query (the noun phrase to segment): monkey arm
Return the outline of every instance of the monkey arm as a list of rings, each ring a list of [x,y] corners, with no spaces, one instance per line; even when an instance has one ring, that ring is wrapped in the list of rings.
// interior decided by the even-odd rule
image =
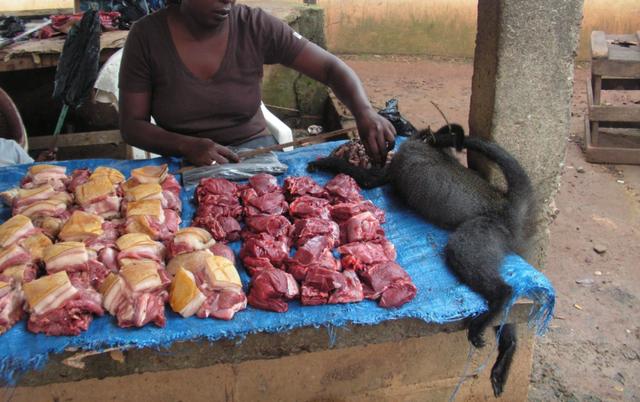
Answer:
[[[347,161],[341,158],[329,156],[324,158],[318,159],[308,164],[307,169],[310,173],[319,170],[328,171],[334,173],[343,173],[352,177],[362,188],[369,189],[381,186],[388,183],[387,169],[374,167],[370,169],[365,169],[351,164]]]

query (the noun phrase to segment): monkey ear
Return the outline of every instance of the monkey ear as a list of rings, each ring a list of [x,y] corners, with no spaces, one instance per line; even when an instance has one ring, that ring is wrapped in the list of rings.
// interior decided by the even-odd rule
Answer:
[[[434,134],[441,139],[447,138],[447,140],[441,144],[447,143],[456,148],[457,151],[461,151],[464,147],[464,142],[465,134],[464,129],[461,125],[453,123],[453,124],[443,126]]]

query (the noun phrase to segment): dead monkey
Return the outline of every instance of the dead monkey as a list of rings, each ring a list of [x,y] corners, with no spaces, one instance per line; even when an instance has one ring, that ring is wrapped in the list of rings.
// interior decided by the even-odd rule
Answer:
[[[445,258],[448,266],[459,280],[484,297],[488,304],[488,311],[470,319],[468,337],[475,347],[484,347],[483,332],[492,320],[498,316],[512,297],[513,290],[501,277],[499,269],[505,255],[510,251],[522,252],[533,216],[533,191],[528,175],[516,160],[497,144],[474,137],[465,137],[462,126],[453,125],[443,127],[434,133],[427,129],[416,134],[402,144],[389,164],[383,168],[363,169],[352,165],[342,159],[329,157],[310,162],[308,168],[311,172],[317,169],[350,175],[364,188],[374,188],[388,183],[392,184],[402,199],[428,221],[452,231],[445,249]],[[447,149],[454,146],[459,150],[466,148],[481,154],[498,165],[505,177],[508,187],[505,193],[485,180],[476,172],[462,166]],[[490,374],[495,397],[502,393],[516,346],[516,334],[514,325],[507,324],[502,327],[498,348],[499,354]]]

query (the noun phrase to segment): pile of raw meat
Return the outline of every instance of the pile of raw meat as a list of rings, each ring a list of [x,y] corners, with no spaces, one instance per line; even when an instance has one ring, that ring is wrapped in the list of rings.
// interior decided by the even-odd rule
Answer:
[[[372,169],[372,162],[367,154],[366,149],[360,140],[356,139],[357,140],[352,140],[340,145],[333,150],[330,155],[331,156],[337,157],[345,160],[351,164],[366,169]],[[394,152],[392,151],[387,154],[386,164],[390,162],[393,156]]]
[[[180,258],[181,269],[193,270],[198,288],[203,295],[200,305],[188,297],[182,298],[198,309],[198,316],[231,319],[234,313],[247,305],[234,264],[233,252],[224,244],[217,244],[207,231],[197,228],[179,229],[181,208],[180,185],[165,165],[134,169],[128,181],[120,171],[106,167],[98,167],[93,172],[86,169],[77,169],[68,176],[64,167],[51,165],[36,165],[31,167],[18,188],[6,191],[0,195],[12,209],[13,217],[0,225],[0,334],[28,314],[27,326],[30,331],[50,335],[76,335],[88,328],[94,315],[112,314],[120,327],[140,327],[150,323],[165,326],[165,303],[174,300],[175,288],[179,291],[170,268],[173,261]],[[195,253],[205,254],[204,264],[194,268],[191,256]]]
[[[250,289],[247,299],[249,304],[258,308],[280,312],[288,311],[288,300],[299,299],[303,305],[359,302],[365,298],[375,300],[383,307],[397,307],[413,299],[417,291],[409,276],[395,261],[395,248],[386,238],[381,225],[385,218],[384,212],[363,198],[355,181],[346,175],[338,175],[322,187],[309,177],[289,177],[284,180],[284,188],[279,186],[275,177],[267,174],[260,174],[252,177],[247,185],[237,185],[222,179],[203,179],[196,191],[198,207],[194,224],[210,229],[214,233],[221,226],[217,240],[232,241],[240,235],[243,241],[239,256],[251,278]],[[228,232],[219,223],[220,218],[237,221],[243,215],[245,227],[239,232],[240,225],[227,225],[234,229]],[[340,258],[334,257],[334,250],[340,254]],[[211,218],[212,213],[219,219]]]

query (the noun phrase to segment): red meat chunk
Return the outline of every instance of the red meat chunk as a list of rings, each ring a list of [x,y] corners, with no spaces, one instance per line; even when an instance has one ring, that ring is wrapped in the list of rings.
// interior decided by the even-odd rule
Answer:
[[[344,174],[338,174],[325,185],[325,188],[331,196],[331,200],[333,204],[345,202],[358,202],[364,198],[360,193],[361,189],[352,177]]]
[[[258,196],[260,196],[269,193],[278,192],[282,193],[282,189],[277,182],[277,178],[272,175],[265,173],[261,173],[253,176],[248,180],[250,187],[255,190]]]
[[[330,207],[330,212],[331,216],[336,222],[341,223],[358,214],[365,212],[371,212],[381,224],[385,222],[385,214],[383,210],[377,207],[369,200],[363,200],[363,201],[352,203],[339,203]]]
[[[196,199],[200,205],[201,204],[201,200],[204,196],[209,195],[226,195],[232,198],[237,197],[239,188],[236,184],[225,179],[217,178],[203,178],[200,182],[196,190]]]
[[[266,258],[274,267],[280,267],[289,255],[289,248],[286,242],[277,239],[270,235],[265,233],[262,233],[245,240],[240,252],[240,257],[247,266],[245,260],[247,257],[256,258]]]
[[[384,231],[381,226],[380,223],[371,212],[364,212],[354,216],[340,225],[341,243],[346,243],[366,241],[380,239],[384,237]]]
[[[307,195],[319,198],[329,198],[328,192],[314,181],[311,177],[305,176],[299,177],[289,177],[284,180],[285,195],[287,196],[287,199],[292,200],[301,196]]]
[[[341,262],[344,269],[350,269],[358,271],[370,265],[383,262],[394,261],[396,257],[396,251],[394,245],[386,239],[380,239],[375,241],[350,243],[340,246],[337,250],[342,255]]]
[[[295,218],[303,219],[315,217],[325,219],[329,219],[330,216],[329,211],[329,201],[325,199],[305,195],[298,198],[291,203],[290,208],[290,215]]]
[[[293,228],[292,237],[296,246],[301,247],[310,239],[317,236],[323,236],[327,237],[328,243],[328,247],[332,248],[337,246],[340,241],[340,230],[338,224],[328,219],[316,218],[310,218],[306,219],[301,219],[296,221]]]
[[[362,286],[356,274],[352,271],[338,272],[321,268],[315,268],[308,271],[301,290],[301,301],[303,305],[314,305],[330,303],[343,303],[358,302],[364,299]]]
[[[253,233],[266,233],[276,238],[289,237],[293,227],[287,218],[281,215],[256,215],[252,216],[247,216],[244,220],[249,231]]]
[[[270,193],[266,193],[262,195],[252,196],[252,195],[243,199],[245,203],[245,213],[247,216],[262,215],[266,214],[269,215],[281,215],[287,212],[288,208],[288,205],[283,194],[279,192],[274,192]],[[251,190],[245,190],[246,192]]]
[[[333,257],[328,239],[324,236],[317,236],[306,242],[304,246],[298,248],[294,257],[287,261],[287,269],[298,281],[304,281],[309,270],[317,268],[322,268],[336,271],[340,271],[340,263]]]
[[[359,276],[362,283],[365,297],[374,300],[379,300],[379,305],[383,307],[398,307],[412,300],[416,296],[417,289],[404,269],[394,262],[384,262],[367,267],[359,272]]]
[[[287,301],[299,296],[299,290],[298,285],[293,277],[289,274],[283,271],[275,269],[267,269],[258,273],[256,276],[252,277],[249,294],[247,299],[249,304],[254,307],[261,309],[279,312],[286,312],[288,309]]]

